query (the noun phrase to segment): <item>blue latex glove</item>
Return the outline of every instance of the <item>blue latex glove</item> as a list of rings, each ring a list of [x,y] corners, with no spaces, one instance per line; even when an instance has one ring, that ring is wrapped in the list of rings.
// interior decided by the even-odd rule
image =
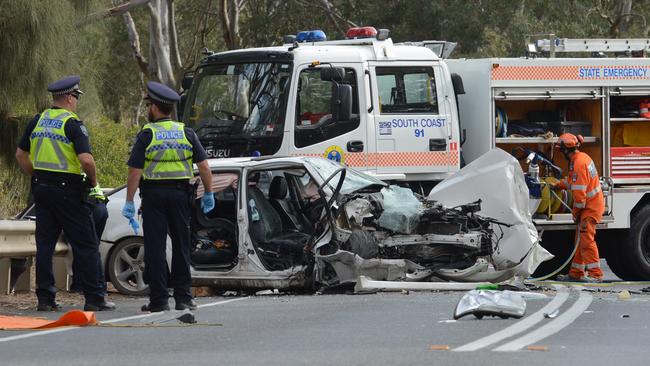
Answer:
[[[201,202],[203,213],[207,213],[214,209],[215,205],[214,193],[212,192],[205,192],[203,196]]]
[[[139,225],[135,219],[135,210],[134,203],[131,201],[126,201],[123,207],[122,211],[122,215],[129,220],[129,223],[133,230],[136,235],[138,233]]]
[[[134,218],[130,218],[129,221],[129,223],[133,230],[136,235],[138,234],[139,225],[135,219]]]
[[[133,201],[125,201],[125,203],[122,210],[122,215],[129,220],[134,218],[135,216],[135,209]]]

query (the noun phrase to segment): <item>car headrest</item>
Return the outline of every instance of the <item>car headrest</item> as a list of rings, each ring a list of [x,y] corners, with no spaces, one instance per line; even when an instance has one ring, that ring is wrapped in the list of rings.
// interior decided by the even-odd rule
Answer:
[[[287,196],[288,188],[287,183],[285,178],[281,176],[275,176],[272,181],[269,190],[269,198],[274,199],[283,199]]]

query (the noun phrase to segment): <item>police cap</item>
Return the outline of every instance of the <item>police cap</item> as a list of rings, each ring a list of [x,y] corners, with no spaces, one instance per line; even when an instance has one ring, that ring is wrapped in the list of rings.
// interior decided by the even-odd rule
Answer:
[[[147,83],[147,98],[152,101],[156,103],[164,104],[168,105],[172,105],[180,100],[180,97],[178,93],[167,86],[163,84],[156,82],[151,81]]]
[[[74,93],[77,94],[84,94],[79,88],[80,76],[76,75],[72,75],[74,76],[69,76],[49,84],[47,90],[55,96]]]

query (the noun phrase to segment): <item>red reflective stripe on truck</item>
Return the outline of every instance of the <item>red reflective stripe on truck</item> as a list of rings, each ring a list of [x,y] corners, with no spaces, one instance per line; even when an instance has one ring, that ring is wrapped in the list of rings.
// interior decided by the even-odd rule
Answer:
[[[561,66],[505,66],[494,64],[491,73],[492,80],[648,80],[648,66],[635,66],[633,72],[630,71],[631,66],[627,65],[617,66],[594,65]]]
[[[500,66],[492,68],[491,76],[493,80],[574,80],[579,79],[579,72],[580,66]]]
[[[385,167],[416,166],[447,166],[451,165],[456,166],[459,162],[459,154],[457,150],[449,152],[389,152],[367,153],[345,153],[343,162],[349,166],[356,167],[374,167],[372,166]],[[293,154],[297,156],[325,157],[321,154],[315,154]]]

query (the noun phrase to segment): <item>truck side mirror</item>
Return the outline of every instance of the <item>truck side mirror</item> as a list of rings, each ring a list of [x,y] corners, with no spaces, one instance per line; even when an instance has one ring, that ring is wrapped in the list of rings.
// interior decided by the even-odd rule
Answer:
[[[326,81],[335,82],[339,83],[344,81],[345,75],[345,69],[341,67],[322,67],[320,70],[320,76],[322,81]]]
[[[334,89],[334,95],[332,95],[331,106],[332,120],[335,122],[341,122],[345,123],[351,120],[352,110],[352,86],[344,84],[335,84]]]
[[[191,87],[193,80],[194,76],[194,72],[192,71],[188,72],[186,72],[183,77],[181,84],[182,89],[185,90],[189,90]]]
[[[453,86],[455,94],[458,95],[465,94],[464,86],[463,83],[462,78],[459,74],[453,73],[451,73],[451,79]]]
[[[187,94],[185,93],[183,93],[180,97],[180,99],[178,103],[177,104],[177,111],[178,121],[182,121],[183,119],[184,110],[186,103],[187,98]]]

